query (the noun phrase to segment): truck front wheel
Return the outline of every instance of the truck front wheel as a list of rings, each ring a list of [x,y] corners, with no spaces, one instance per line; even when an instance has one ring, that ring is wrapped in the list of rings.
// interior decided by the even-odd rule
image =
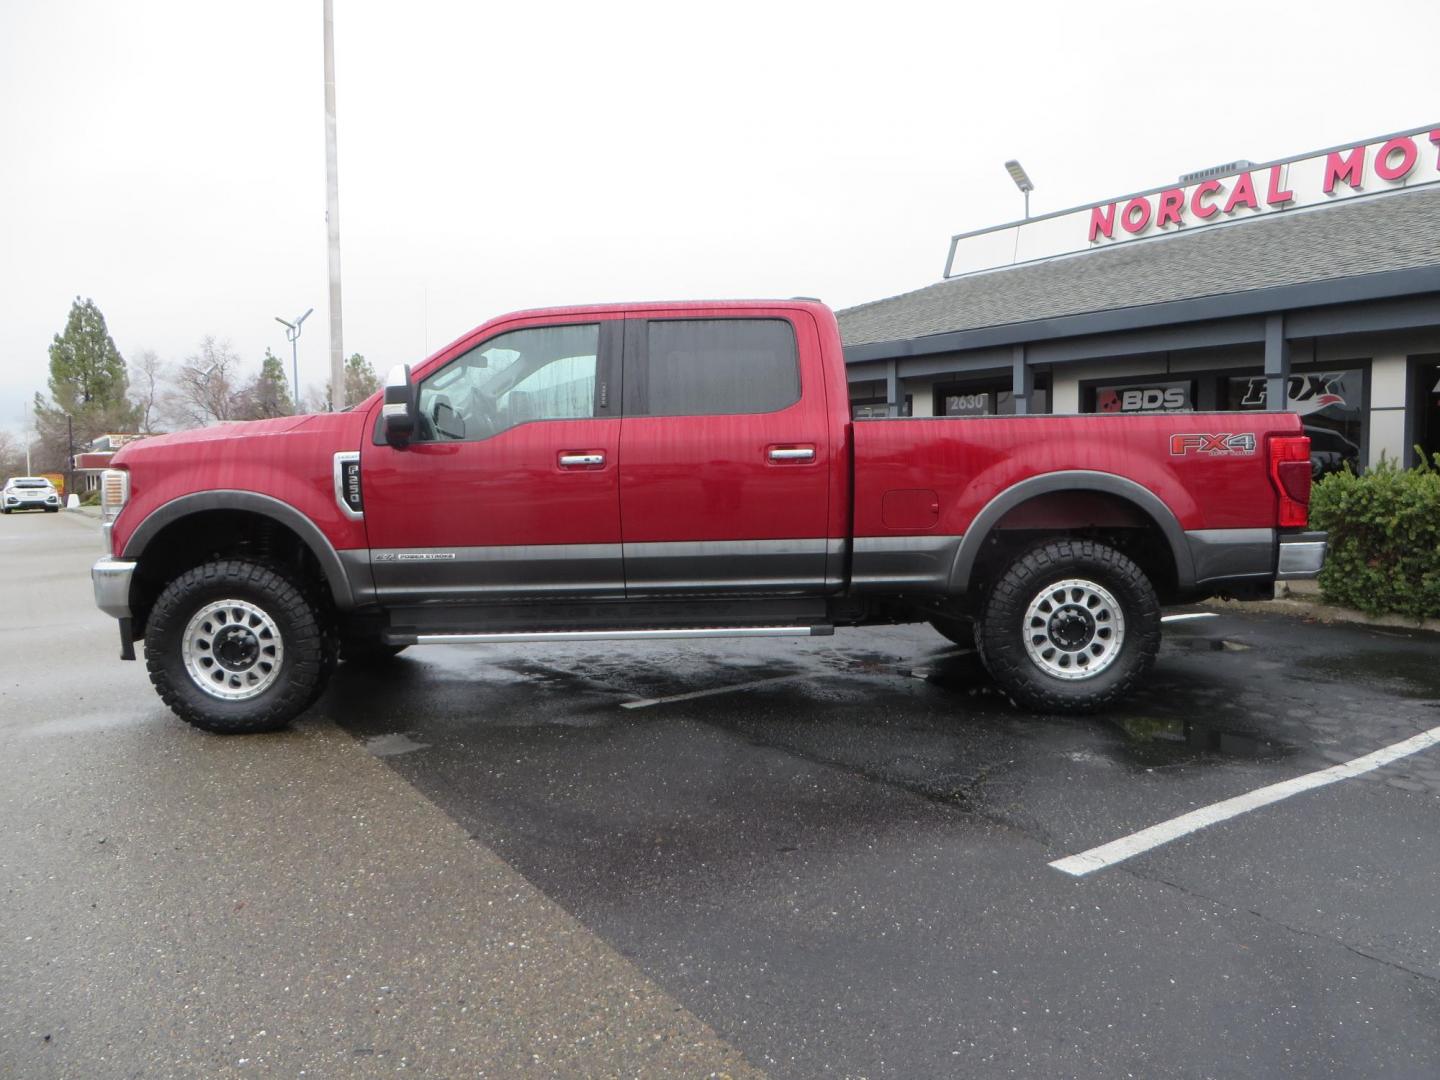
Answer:
[[[976,637],[984,663],[997,683],[1022,706],[1038,712],[1085,713],[1111,706],[1130,690],[1152,665],[1160,643],[1160,610],[1154,588],[1142,570],[1128,556],[1106,545],[1087,540],[1056,539],[1037,546],[1016,559],[997,580],[988,597]]]
[[[300,586],[270,566],[231,558],[206,564],[181,574],[166,586],[152,608],[145,635],[145,657],[150,678],[163,700],[178,716],[199,728],[225,735],[280,730],[318,697],[333,667],[318,614]]]

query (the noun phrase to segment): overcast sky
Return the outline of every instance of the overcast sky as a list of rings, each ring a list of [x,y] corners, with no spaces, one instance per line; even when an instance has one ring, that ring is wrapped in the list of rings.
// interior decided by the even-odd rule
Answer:
[[[1017,155],[1036,182],[1032,212],[1055,210],[1170,181],[1180,173],[1244,157],[1259,161],[1440,121],[1433,47],[1440,34],[1440,5],[1432,0],[1286,4],[1027,3],[634,5],[335,0],[345,352],[363,351],[379,369],[417,359],[493,315],[519,307],[624,299],[816,295],[838,308],[926,285],[940,277],[950,234],[1017,218],[1022,203],[1001,163]],[[290,357],[277,316],[317,308],[300,342],[301,385],[323,384],[328,366],[321,0],[252,0],[236,5],[180,0],[0,0],[0,427],[24,428],[32,394],[45,386],[48,344],[77,294],[95,299],[126,357],[148,348],[178,362],[208,334],[227,340],[255,367],[267,346]]]

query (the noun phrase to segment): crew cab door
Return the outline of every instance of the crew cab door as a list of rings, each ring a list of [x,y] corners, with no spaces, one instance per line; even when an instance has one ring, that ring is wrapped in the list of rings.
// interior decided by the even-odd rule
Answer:
[[[705,594],[806,595],[825,591],[828,546],[827,535],[828,484],[831,456],[818,335],[809,316],[789,310],[749,310],[740,318],[730,311],[658,313],[626,322],[623,378],[625,409],[620,438],[620,495],[627,597]]]
[[[373,575],[379,599],[387,604],[545,597],[623,597],[617,467],[620,427],[619,410],[610,390],[618,364],[619,320],[592,316],[573,319],[515,320],[482,333],[418,372],[419,431],[404,449],[385,444],[382,426],[362,451],[362,484]]]

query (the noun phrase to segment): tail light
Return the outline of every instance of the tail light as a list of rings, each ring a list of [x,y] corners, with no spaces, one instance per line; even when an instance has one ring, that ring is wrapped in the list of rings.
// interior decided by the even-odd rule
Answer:
[[[100,489],[100,499],[101,517],[103,522],[110,523],[116,519],[129,497],[129,475],[126,469],[107,469],[101,474]]]
[[[1306,436],[1274,436],[1269,443],[1269,464],[1271,481],[1279,496],[1278,525],[1283,528],[1307,526],[1312,480],[1312,470],[1310,458],[1310,439]]]

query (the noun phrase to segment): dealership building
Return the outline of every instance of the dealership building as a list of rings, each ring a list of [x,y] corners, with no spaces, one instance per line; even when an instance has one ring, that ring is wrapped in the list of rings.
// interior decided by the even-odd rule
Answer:
[[[1361,469],[1384,457],[1413,464],[1417,443],[1428,453],[1440,452],[1440,128],[1439,124],[1271,162],[1238,162],[1183,177],[1172,185],[952,237],[941,282],[839,312],[855,416],[972,416],[1047,413],[1255,410],[1277,403],[1302,415],[1318,467],[1329,471],[1347,461]]]

